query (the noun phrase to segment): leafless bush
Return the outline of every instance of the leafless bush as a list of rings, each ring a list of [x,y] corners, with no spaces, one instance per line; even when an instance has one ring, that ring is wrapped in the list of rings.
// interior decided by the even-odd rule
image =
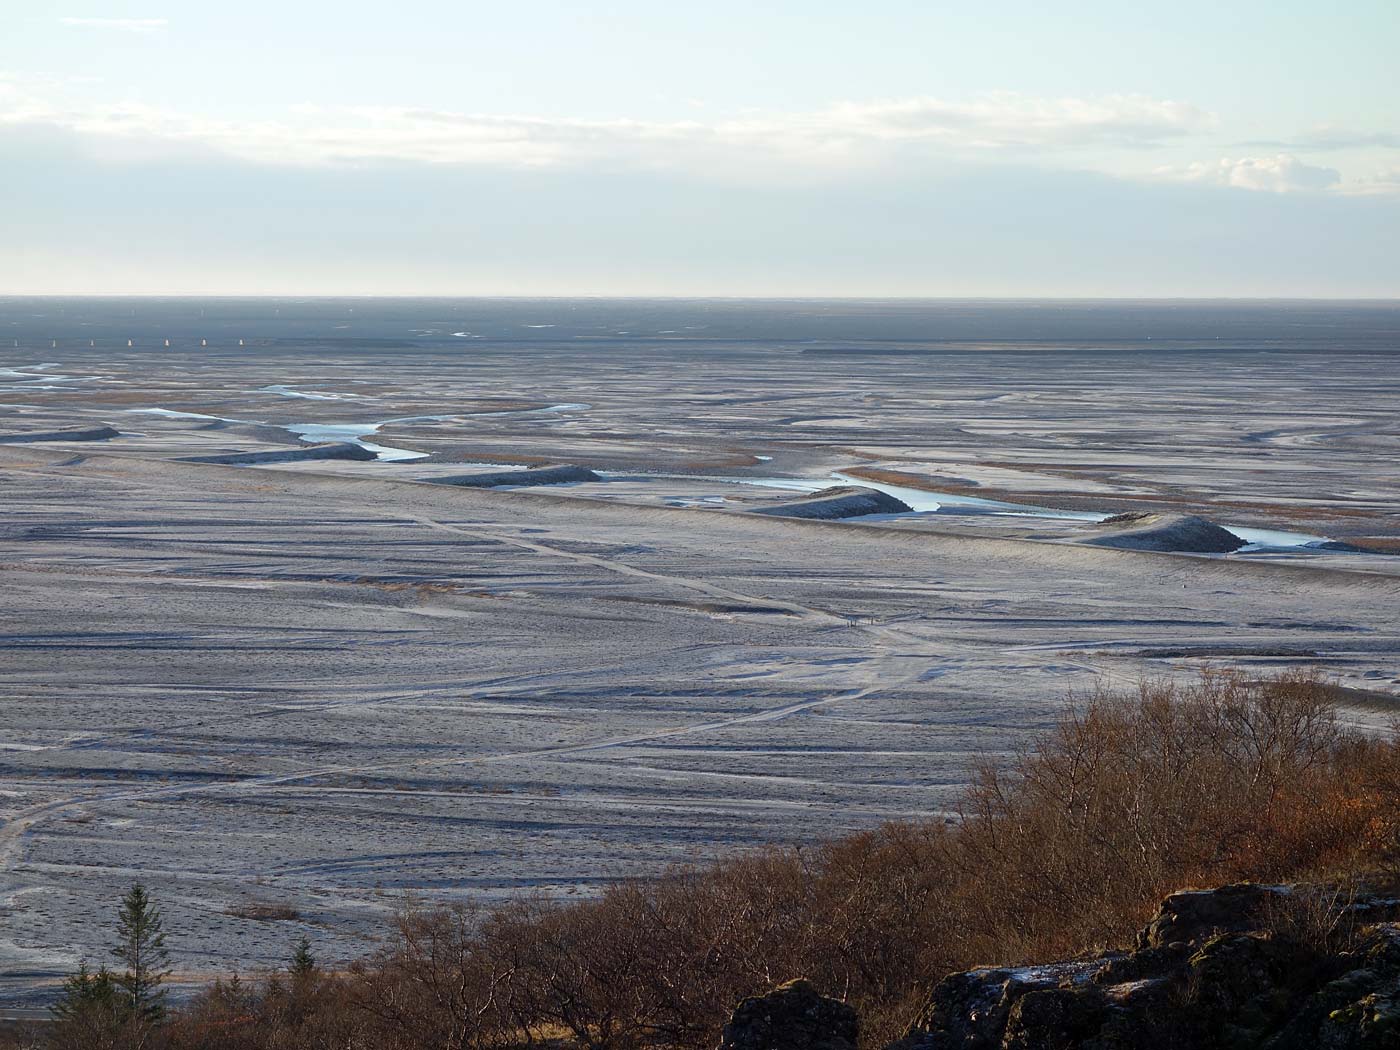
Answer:
[[[1073,707],[1053,733],[1006,769],[985,767],[970,792],[950,853],[970,954],[994,957],[1068,951],[1121,939],[1157,899],[1179,886],[1241,879],[1286,878],[1374,861],[1375,842],[1393,835],[1397,800],[1367,785],[1398,762],[1394,743],[1371,743],[1340,731],[1324,684],[1309,674],[1289,673],[1261,684],[1224,674],[1208,675],[1195,685],[1147,684],[1133,698],[1100,693]]]
[[[398,915],[389,947],[355,966],[347,990],[350,1002],[372,1020],[386,1050],[481,1050],[516,1043],[514,997],[516,991],[514,963],[493,953],[489,940],[480,936],[481,914],[466,907],[404,910]]]
[[[1297,886],[1269,900],[1259,926],[1275,937],[1293,942],[1319,955],[1349,950],[1356,945],[1362,923],[1355,910],[1357,887],[1353,881],[1336,885]]]
[[[982,963],[1009,963],[1060,956],[1127,939],[1167,892],[1234,880],[1340,879],[1396,862],[1400,823],[1400,750],[1394,741],[1365,739],[1338,726],[1328,684],[1309,674],[1289,673],[1261,682],[1215,673],[1190,686],[1150,682],[1128,696],[1099,691],[1072,704],[1056,728],[1006,766],[984,766],[965,795],[960,821],[893,825],[807,849],[767,849],[700,870],[676,870],[657,880],[616,884],[591,901],[566,905],[528,899],[488,913],[462,908],[407,909],[400,915],[384,948],[341,977],[317,975],[308,983],[269,978],[256,987],[215,985],[166,1032],[171,1050],[280,1050],[284,1047],[393,1050],[488,1050],[561,1043],[591,1050],[709,1047],[737,1000],[799,975],[858,1007],[865,1044],[879,1046],[898,1035],[928,987],[947,972]],[[1343,898],[1304,894],[1268,919],[1277,935],[1320,946],[1339,944],[1349,929]]]

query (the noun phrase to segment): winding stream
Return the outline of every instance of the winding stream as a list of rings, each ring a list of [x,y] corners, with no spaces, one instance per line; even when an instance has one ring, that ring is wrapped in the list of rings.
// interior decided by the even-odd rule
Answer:
[[[823,478],[729,476],[597,471],[604,480],[627,481],[658,480],[704,482],[760,487],[798,493],[813,493],[838,483],[868,487],[898,498],[912,509],[906,513],[867,516],[867,520],[890,520],[939,513],[979,514],[1036,519],[1097,523],[1111,516],[1112,512],[1086,512],[999,501],[958,494],[930,491],[872,481],[836,471]],[[375,453],[378,462],[406,462],[428,458],[429,453],[377,444],[367,440],[389,425],[515,415],[548,414],[587,410],[592,406],[581,403],[563,403],[540,408],[399,417],[363,423],[269,423],[157,408],[133,409],[129,412],[279,428],[308,443],[349,442]],[[1325,537],[1297,532],[1230,525],[1223,526],[1247,543],[1240,553],[1313,550],[1330,541]],[[328,401],[343,400],[343,396],[299,391],[286,386],[268,386],[260,390],[286,397]],[[683,505],[723,505],[723,497],[698,495],[684,500]],[[507,464],[479,464],[508,470]]]
[[[405,461],[426,458],[429,454],[412,450],[380,445],[366,441],[383,427],[395,423],[446,420],[460,418],[456,415],[441,415],[393,418],[370,423],[326,424],[314,423],[292,424],[271,423],[159,408],[127,409],[134,414],[160,415],[165,417],[206,420],[253,426],[268,427],[285,430],[300,439],[312,444],[334,441],[353,443],[375,453],[379,461]]]
[[[514,415],[539,415],[588,410],[591,406],[583,403],[563,403],[536,408],[506,410],[478,413],[456,413],[394,417],[383,420],[359,423],[275,423],[156,408],[128,409],[131,413],[222,422],[251,426],[268,427],[284,430],[306,443],[343,442],[355,444],[374,453],[380,462],[403,462],[427,458],[431,454],[414,450],[382,445],[365,440],[377,434],[380,429],[392,425]],[[352,399],[339,395],[298,391],[286,386],[262,387],[259,392],[274,393],[284,397],[323,401],[335,401]]]
[[[29,371],[18,369],[0,369],[0,383],[19,387],[23,390],[50,390],[63,389],[58,384],[84,382],[100,378],[95,376],[81,376],[52,373],[45,370],[58,367],[58,363],[49,362],[27,366]]]

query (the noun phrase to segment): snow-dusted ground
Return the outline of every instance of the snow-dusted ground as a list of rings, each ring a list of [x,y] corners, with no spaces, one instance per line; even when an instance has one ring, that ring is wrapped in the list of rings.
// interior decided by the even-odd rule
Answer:
[[[136,877],[163,903],[179,968],[190,975],[269,964],[305,931],[327,959],[364,952],[403,893],[444,897],[587,893],[602,880],[770,841],[801,842],[895,817],[938,814],[955,799],[973,755],[1002,752],[1054,718],[1067,690],[1226,663],[1255,667],[1315,661],[1367,695],[1350,718],[1378,726],[1390,719],[1400,687],[1400,559],[1358,555],[1189,557],[1070,546],[1050,523],[963,515],[940,522],[823,523],[724,513],[778,498],[772,488],[695,478],[823,477],[865,462],[949,479],[1036,506],[1076,495],[1117,511],[1120,496],[1221,504],[1217,518],[1340,537],[1395,536],[1398,392],[1360,362],[1293,355],[1225,373],[1201,360],[1136,375],[1100,355],[1093,383],[1064,363],[988,353],[862,361],[738,351],[679,357],[662,371],[629,354],[505,353],[474,343],[472,356],[308,360],[294,353],[77,356],[56,369],[72,381],[38,383],[31,358],[0,361],[1,430],[112,423],[124,436],[102,443],[0,447],[0,618],[0,997],[46,985],[84,953],[100,958],[113,902]],[[378,429],[374,442],[431,454],[429,460],[252,468],[174,462],[175,458],[292,445],[287,426],[363,420],[418,419]],[[465,490],[416,482],[473,463],[565,462],[652,478],[513,492]],[[302,919],[268,923],[227,914],[252,901],[291,905]],[[127,411],[150,407],[244,422]]]

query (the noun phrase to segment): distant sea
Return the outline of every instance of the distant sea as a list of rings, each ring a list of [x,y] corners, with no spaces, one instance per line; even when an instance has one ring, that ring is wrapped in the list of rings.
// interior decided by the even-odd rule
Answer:
[[[801,348],[817,352],[868,351],[937,352],[940,348],[1272,351],[1400,353],[1400,301],[846,300],[312,298],[52,298],[0,297],[0,360],[14,349],[107,347],[161,348],[166,338],[178,347],[208,346],[317,346],[345,350],[411,350],[480,344],[638,346],[712,345]]]

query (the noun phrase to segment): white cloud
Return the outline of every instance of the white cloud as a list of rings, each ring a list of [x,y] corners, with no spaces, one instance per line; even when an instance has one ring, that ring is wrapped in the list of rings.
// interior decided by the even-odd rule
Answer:
[[[1214,117],[1190,105],[1135,96],[1114,96],[1095,99],[1049,99],[998,93],[965,103],[925,98],[842,104],[811,112],[755,114],[717,120],[595,120],[480,114],[395,107],[291,107],[270,121],[228,121],[130,103],[88,105],[56,104],[32,92],[0,93],[0,123],[44,123],[91,137],[201,146],[260,163],[311,165],[380,161],[520,167],[550,167],[584,163],[651,167],[744,166],[777,162],[822,167],[870,163],[898,151],[922,150],[935,155],[1048,152],[1111,148],[1139,149],[1174,141],[1212,125]]]
[[[1239,144],[1239,148],[1269,148],[1283,150],[1301,150],[1311,152],[1368,149],[1400,149],[1400,133],[1367,131],[1333,125],[1322,125],[1287,140],[1259,140]]]
[[[1384,195],[1400,195],[1400,166],[1386,170],[1381,170],[1347,184],[1346,190],[1349,194],[1365,196]]]
[[[1180,181],[1205,183],[1249,190],[1281,193],[1326,190],[1340,183],[1340,173],[1335,169],[1307,164],[1290,154],[1278,154],[1270,157],[1223,158],[1213,163],[1199,162],[1178,168],[1159,168],[1156,173],[1160,177]]]
[[[826,115],[834,127],[850,129],[875,138],[949,140],[979,147],[1091,145],[1150,146],[1204,129],[1215,123],[1215,117],[1191,105],[1133,95],[1086,99],[1066,98],[1046,99],[1001,92],[967,104],[926,98],[838,106]]]
[[[165,28],[168,24],[168,20],[164,18],[112,18],[67,16],[59,19],[61,24],[72,27],[103,29],[143,33],[156,31]]]

